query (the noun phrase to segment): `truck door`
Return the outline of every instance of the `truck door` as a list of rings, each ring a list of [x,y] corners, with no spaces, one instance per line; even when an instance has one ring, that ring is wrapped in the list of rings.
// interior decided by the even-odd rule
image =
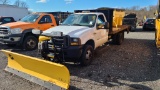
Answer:
[[[95,37],[97,44],[96,46],[99,46],[103,44],[108,41],[108,34],[109,30],[104,27],[106,19],[105,21],[105,19],[103,15],[99,15],[97,19],[96,25],[97,29],[94,33],[95,35]]]
[[[38,29],[43,30],[43,31],[48,29],[54,26],[53,22],[50,15],[45,15],[39,20],[38,25]]]

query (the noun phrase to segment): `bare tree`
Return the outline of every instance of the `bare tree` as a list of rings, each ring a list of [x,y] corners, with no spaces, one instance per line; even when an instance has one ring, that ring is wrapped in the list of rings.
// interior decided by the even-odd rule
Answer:
[[[9,0],[0,0],[1,3],[4,4],[9,4]]]
[[[20,7],[20,3],[21,1],[20,0],[16,0],[14,4],[15,5],[19,7]]]
[[[128,8],[124,9],[126,10],[126,13],[133,13],[133,12],[137,14],[138,20],[139,21],[144,20],[144,17],[149,18],[154,18],[155,17],[154,13],[155,13],[157,9],[157,5],[153,5],[145,7],[135,6]]]
[[[28,7],[28,6],[26,2],[20,0],[16,0],[14,4],[15,5],[19,7],[29,8]]]
[[[20,5],[21,3],[20,7],[28,8],[28,6],[26,2],[22,1],[21,1]]]

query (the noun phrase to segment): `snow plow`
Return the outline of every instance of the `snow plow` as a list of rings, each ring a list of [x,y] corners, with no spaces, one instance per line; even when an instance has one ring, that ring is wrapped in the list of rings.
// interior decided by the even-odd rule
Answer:
[[[42,60],[37,58],[32,57],[20,54],[5,50],[0,50],[3,52],[4,52],[8,59],[8,64],[6,68],[5,67],[5,71],[9,72],[26,79],[30,81],[38,84],[47,88],[51,90],[68,90],[69,88],[70,78],[70,74],[67,68],[63,65],[47,61]]]

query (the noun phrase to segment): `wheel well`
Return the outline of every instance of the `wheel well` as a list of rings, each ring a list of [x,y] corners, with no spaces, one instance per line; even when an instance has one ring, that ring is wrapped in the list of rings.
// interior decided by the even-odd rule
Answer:
[[[24,38],[28,36],[33,36],[37,38],[39,37],[35,35],[31,32],[27,32],[26,34],[25,32]]]
[[[85,45],[90,45],[94,48],[93,49],[95,48],[95,44],[93,40],[88,40]]]

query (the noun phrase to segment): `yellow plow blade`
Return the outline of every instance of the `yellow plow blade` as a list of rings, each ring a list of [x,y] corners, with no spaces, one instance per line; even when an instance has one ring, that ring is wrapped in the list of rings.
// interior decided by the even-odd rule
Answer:
[[[21,77],[36,83],[45,87],[51,90],[65,90],[69,88],[70,79],[70,75],[68,69],[63,65],[47,61],[46,61],[36,58],[24,55],[12,52],[4,50],[0,50],[5,53],[8,58],[8,64],[6,68],[4,69],[7,71],[17,75]]]

